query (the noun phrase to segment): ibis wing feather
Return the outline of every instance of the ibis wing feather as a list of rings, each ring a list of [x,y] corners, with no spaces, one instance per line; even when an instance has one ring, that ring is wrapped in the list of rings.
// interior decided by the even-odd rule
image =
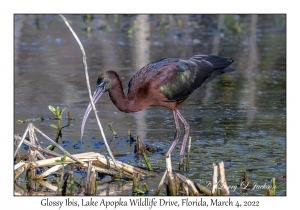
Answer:
[[[132,90],[134,90],[138,89],[141,85],[145,84],[147,84],[160,70],[161,72],[162,67],[167,64],[173,62],[175,62],[179,59],[177,58],[162,58],[164,59],[157,60],[150,63],[145,66],[138,71],[131,79],[128,84],[128,94],[132,88]],[[141,83],[142,80],[142,84]]]
[[[156,76],[156,80],[160,81],[159,91],[165,95],[169,102],[170,101],[176,101],[184,99],[188,97],[191,93],[191,88],[194,80],[196,76],[197,66],[197,64],[190,60],[188,60],[180,59],[179,61],[175,63],[171,63],[168,65],[164,66],[164,69],[169,69],[167,70],[163,70],[159,72]],[[161,75],[167,75],[163,77]]]
[[[190,58],[184,59],[179,59],[176,65],[173,64],[174,68],[170,71],[160,71],[157,76],[162,80],[161,85],[159,89],[166,97],[170,101],[176,101],[184,99],[188,97],[192,92],[208,83],[222,73],[234,71],[234,68],[227,68],[233,61],[232,59],[228,58],[211,55],[197,55]],[[168,74],[168,76],[165,75],[164,77],[158,75],[162,74]]]

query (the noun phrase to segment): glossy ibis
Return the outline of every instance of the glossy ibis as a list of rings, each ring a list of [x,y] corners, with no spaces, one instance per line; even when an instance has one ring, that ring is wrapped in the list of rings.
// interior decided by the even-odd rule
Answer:
[[[178,119],[184,124],[184,135],[180,153],[180,161],[183,162],[184,151],[189,133],[189,125],[178,110],[178,105],[185,101],[192,92],[206,84],[222,73],[236,71],[232,68],[227,67],[234,62],[233,59],[214,55],[195,55],[187,58],[164,58],[150,63],[138,71],[130,80],[128,86],[128,93],[126,97],[124,94],[122,84],[118,75],[115,71],[108,71],[101,74],[97,81],[97,86],[93,96],[93,102],[96,103],[104,92],[108,92],[112,101],[119,110],[126,113],[139,111],[151,106],[161,106],[166,107],[172,110],[176,129],[174,140],[165,156],[169,156],[180,138],[180,128]],[[81,137],[83,136],[85,123],[92,108],[91,103],[88,106],[84,115],[81,127]]]

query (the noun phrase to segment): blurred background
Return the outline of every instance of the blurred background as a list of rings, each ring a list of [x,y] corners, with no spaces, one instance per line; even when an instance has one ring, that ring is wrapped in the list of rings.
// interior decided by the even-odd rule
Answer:
[[[277,195],[286,195],[286,26],[286,16],[279,14],[256,15],[246,14],[224,14],[144,15],[65,15],[82,43],[86,52],[91,86],[94,92],[98,75],[103,71],[114,70],[121,76],[125,94],[129,80],[140,68],[152,61],[167,57],[187,57],[199,54],[214,54],[233,58],[235,61],[232,66],[237,72],[224,74],[202,88],[196,91],[183,103],[179,109],[191,127],[190,135],[192,139],[190,170],[186,175],[190,178],[204,184],[212,178],[212,164],[223,160],[225,165],[227,184],[231,186],[239,185],[242,172],[246,171],[251,180],[261,185],[270,182],[271,178],[278,178]],[[67,124],[67,111],[73,117],[72,125],[63,129],[60,143],[71,153],[93,151],[107,153],[93,114],[91,114],[86,124],[84,137],[80,140],[80,127],[84,112],[89,102],[80,48],[68,28],[58,15],[14,15],[14,134],[23,134],[29,121],[51,138],[55,138],[56,130],[48,125],[55,123],[54,116],[48,109],[48,105],[66,107],[61,126]],[[117,159],[136,165],[141,165],[142,161],[133,154],[134,146],[129,142],[128,129],[135,138],[138,134],[144,142],[158,149],[149,155],[151,165],[158,170],[164,171],[165,163],[164,155],[172,142],[175,130],[172,111],[161,107],[151,107],[137,113],[126,114],[119,111],[110,100],[106,93],[96,105],[105,133],[109,140],[112,151],[118,155]],[[250,190],[245,192],[231,191],[232,195],[264,195],[266,190]],[[172,153],[172,160],[177,167],[181,141]],[[148,181],[149,188],[155,189],[161,176]],[[107,124],[112,122],[118,137],[114,138]],[[40,139],[46,145],[50,143]]]

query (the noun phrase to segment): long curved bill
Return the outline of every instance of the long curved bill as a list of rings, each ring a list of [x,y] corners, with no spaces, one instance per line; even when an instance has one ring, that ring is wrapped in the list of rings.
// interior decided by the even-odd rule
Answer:
[[[90,112],[91,112],[92,108],[92,104],[90,102],[89,104],[84,115],[81,126],[81,139],[84,133],[84,129],[86,121]],[[103,87],[98,86],[93,95],[93,101],[95,105],[98,100],[99,100],[103,93]]]

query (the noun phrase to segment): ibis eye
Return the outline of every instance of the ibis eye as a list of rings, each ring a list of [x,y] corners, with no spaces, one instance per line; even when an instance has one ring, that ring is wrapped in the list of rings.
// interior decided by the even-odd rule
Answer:
[[[107,91],[106,90],[106,87],[107,83],[103,81],[98,85],[97,86],[96,88],[101,87],[102,87],[103,92]]]

